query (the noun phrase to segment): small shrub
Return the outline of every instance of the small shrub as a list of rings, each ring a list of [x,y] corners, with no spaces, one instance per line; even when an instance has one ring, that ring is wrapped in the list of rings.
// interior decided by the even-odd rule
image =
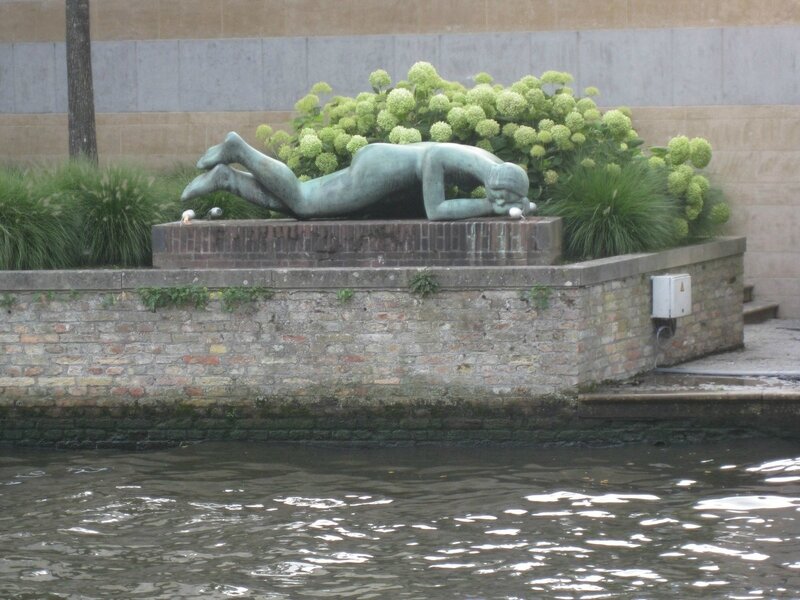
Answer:
[[[16,297],[8,293],[4,293],[0,298],[0,308],[5,309],[8,313],[16,305],[18,301]]]
[[[440,285],[433,273],[426,269],[414,274],[410,280],[409,287],[412,293],[424,297],[437,293],[440,289]]]
[[[649,166],[646,160],[638,159],[619,165],[612,163],[586,166],[579,164],[553,188],[553,197],[540,207],[542,214],[563,217],[565,254],[570,259],[590,259],[664,248],[674,243],[676,239],[675,222],[679,215],[677,203],[667,193],[663,176]]]

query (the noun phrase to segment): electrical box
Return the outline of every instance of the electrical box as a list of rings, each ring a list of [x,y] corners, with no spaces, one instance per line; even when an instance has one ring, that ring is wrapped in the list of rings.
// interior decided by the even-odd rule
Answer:
[[[692,301],[691,292],[691,277],[687,274],[678,274],[676,275],[664,275],[651,277],[652,283],[652,318],[672,319],[691,314]]]

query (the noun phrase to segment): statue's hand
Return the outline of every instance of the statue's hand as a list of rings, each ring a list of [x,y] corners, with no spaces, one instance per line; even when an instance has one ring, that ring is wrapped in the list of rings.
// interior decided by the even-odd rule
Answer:
[[[521,210],[523,215],[528,212],[530,203],[526,197],[522,197],[514,195],[504,197],[497,197],[493,199],[492,206],[494,214],[499,215],[508,215],[510,209],[515,207]]]

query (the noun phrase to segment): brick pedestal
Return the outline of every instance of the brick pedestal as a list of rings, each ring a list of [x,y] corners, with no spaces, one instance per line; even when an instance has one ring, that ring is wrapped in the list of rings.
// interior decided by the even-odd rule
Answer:
[[[561,256],[561,222],[559,218],[533,217],[523,221],[491,219],[439,222],[422,220],[352,221],[319,221],[303,222],[287,220],[195,221],[189,224],[171,223],[153,226],[153,265],[160,268],[223,268],[433,266],[539,266],[556,264]]]

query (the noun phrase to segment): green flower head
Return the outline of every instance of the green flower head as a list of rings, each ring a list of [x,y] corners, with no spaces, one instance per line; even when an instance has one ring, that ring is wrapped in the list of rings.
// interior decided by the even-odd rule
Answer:
[[[385,132],[391,131],[395,127],[398,125],[399,121],[397,117],[392,113],[386,109],[382,109],[378,114],[376,118],[376,122],[379,128]]]
[[[444,113],[448,111],[451,107],[449,98],[444,94],[439,93],[435,95],[430,98],[429,102],[428,107],[431,111],[439,113]]]
[[[432,124],[430,130],[430,137],[433,142],[447,142],[451,140],[453,134],[451,126],[447,123],[442,121],[439,121]]]
[[[587,110],[592,109],[596,109],[597,107],[596,103],[590,98],[582,98],[577,101],[575,106],[576,110],[582,114],[586,112]]]
[[[538,129],[541,131],[551,131],[555,124],[554,120],[548,119],[541,119],[538,124]]]
[[[585,110],[583,114],[584,118],[587,123],[593,123],[601,120],[601,114],[599,110],[595,108],[592,108]]]
[[[563,148],[570,139],[572,133],[568,127],[564,125],[554,125],[550,132],[556,145]]]
[[[533,158],[543,158],[546,154],[546,150],[544,146],[537,144],[531,147],[529,155]]]
[[[440,86],[441,82],[441,78],[434,67],[428,62],[421,61],[414,64],[408,71],[408,81],[417,87],[426,90],[431,90]]]
[[[408,128],[401,126],[397,126],[389,133],[389,142],[396,144],[407,144],[421,142],[421,134],[418,129]]]
[[[493,147],[491,143],[488,139],[481,139],[476,142],[476,147],[480,148],[487,151],[488,152],[492,152],[494,151]]]
[[[673,222],[674,231],[677,239],[684,239],[688,237],[689,231],[689,225],[686,219],[679,218],[675,218]]]
[[[656,156],[651,156],[648,160],[649,165],[653,168],[662,169],[666,167],[666,163],[664,159],[660,157]]]
[[[573,111],[566,115],[565,120],[565,124],[571,131],[576,132],[580,131],[585,125],[585,120],[582,114],[576,111]]]
[[[369,82],[373,89],[377,91],[389,87],[391,84],[391,79],[389,75],[385,70],[380,69],[371,73],[369,77]]]
[[[460,107],[455,107],[448,111],[447,118],[447,122],[456,130],[463,130],[469,128],[469,118],[465,109]]]
[[[322,152],[323,144],[321,140],[315,135],[306,135],[299,140],[299,151],[302,156],[308,158],[314,158]]]
[[[569,73],[550,70],[543,73],[540,78],[542,83],[549,84],[566,85],[571,82],[572,82],[573,78]]]
[[[362,100],[357,102],[355,106],[355,114],[358,116],[370,115],[374,113],[376,107],[376,103],[373,96],[370,100]]]
[[[546,185],[554,185],[558,182],[559,174],[554,170],[546,170],[543,175],[543,178]]]
[[[564,116],[570,113],[575,107],[575,99],[571,95],[565,94],[557,94],[553,99],[553,110],[559,115]]]
[[[354,135],[346,145],[346,149],[349,154],[354,155],[361,148],[368,144],[368,140],[364,137],[360,135]]]
[[[272,127],[266,124],[262,124],[257,127],[256,132],[256,138],[263,143],[265,143],[267,139],[272,135],[273,131]]]
[[[589,169],[593,168],[597,165],[596,164],[594,160],[590,158],[586,158],[581,161],[581,165],[585,168]]]
[[[701,169],[707,166],[711,160],[712,150],[710,143],[704,138],[695,137],[690,142],[690,161],[696,168]]]
[[[619,164],[613,162],[606,165],[606,170],[610,175],[615,176],[619,176],[621,173],[621,168]]]
[[[521,94],[508,90],[504,90],[497,94],[496,104],[499,115],[506,118],[515,119],[523,115],[527,107],[527,103],[525,99]]]
[[[540,88],[533,88],[526,91],[525,96],[528,103],[537,110],[545,110],[548,106],[549,103],[545,94]]]
[[[376,117],[372,114],[368,114],[357,117],[357,130],[360,134],[364,135],[371,132],[376,123]]]
[[[513,138],[516,131],[520,126],[515,123],[506,123],[502,128],[502,134],[509,138]]]
[[[492,84],[494,80],[492,76],[484,72],[479,72],[474,78],[476,84]]]
[[[295,103],[294,107],[297,112],[304,113],[309,113],[319,106],[319,97],[314,94],[308,94],[302,98]]]
[[[709,215],[711,222],[717,225],[721,225],[729,220],[731,212],[728,204],[724,202],[719,202],[711,208]]]
[[[348,132],[351,132],[355,130],[357,126],[357,122],[356,119],[350,116],[339,119],[338,126],[342,129]]]
[[[469,128],[474,129],[480,121],[486,119],[486,114],[484,110],[480,106],[476,105],[469,105],[465,107],[465,111],[469,126]]]
[[[707,193],[710,189],[710,185],[709,180],[705,177],[701,175],[696,175],[691,178],[690,185],[694,184],[698,185],[701,189],[703,194]]]
[[[553,142],[553,136],[550,130],[542,130],[537,133],[537,141],[542,144],[549,144]]]
[[[496,136],[500,133],[500,126],[498,122],[492,119],[483,119],[476,124],[475,129],[476,133],[483,138],[490,138]]]
[[[334,147],[337,153],[344,156],[347,151],[347,145],[353,137],[346,133],[339,133],[336,137],[334,141]]]
[[[577,132],[572,135],[570,139],[573,143],[577,145],[581,145],[585,143],[586,141],[586,137],[583,133]]]
[[[584,88],[584,94],[589,97],[598,96],[600,93],[597,87],[591,86]]]
[[[521,78],[520,82],[530,89],[538,88],[541,87],[542,83],[539,79],[532,75],[528,75]]]
[[[403,117],[413,110],[416,104],[414,97],[411,91],[403,88],[395,88],[388,94],[386,102],[386,108],[393,114],[398,117]]]
[[[528,126],[520,126],[515,132],[513,137],[516,145],[521,149],[529,149],[537,140],[536,130]]]
[[[676,196],[682,196],[687,190],[694,173],[692,167],[685,165],[681,165],[669,174],[667,180],[669,192]]]
[[[486,196],[486,191],[484,186],[478,186],[471,191],[470,197],[475,198],[485,198]]]
[[[330,152],[322,152],[315,158],[315,164],[319,170],[323,175],[334,172],[338,167],[338,161],[334,153]]]
[[[668,141],[668,154],[669,160],[672,165],[681,165],[689,159],[691,151],[690,140],[685,136],[677,136]]]
[[[475,86],[466,93],[466,98],[467,102],[481,107],[485,111],[494,109],[496,101],[496,94],[493,88],[489,84],[483,83]]]
[[[624,139],[630,129],[632,124],[630,118],[620,110],[616,109],[607,111],[603,116],[602,119],[603,124],[607,127],[612,136],[618,139]]]
[[[332,92],[331,86],[325,82],[321,81],[314,84],[311,89],[311,93],[319,95],[320,94],[328,94]]]

